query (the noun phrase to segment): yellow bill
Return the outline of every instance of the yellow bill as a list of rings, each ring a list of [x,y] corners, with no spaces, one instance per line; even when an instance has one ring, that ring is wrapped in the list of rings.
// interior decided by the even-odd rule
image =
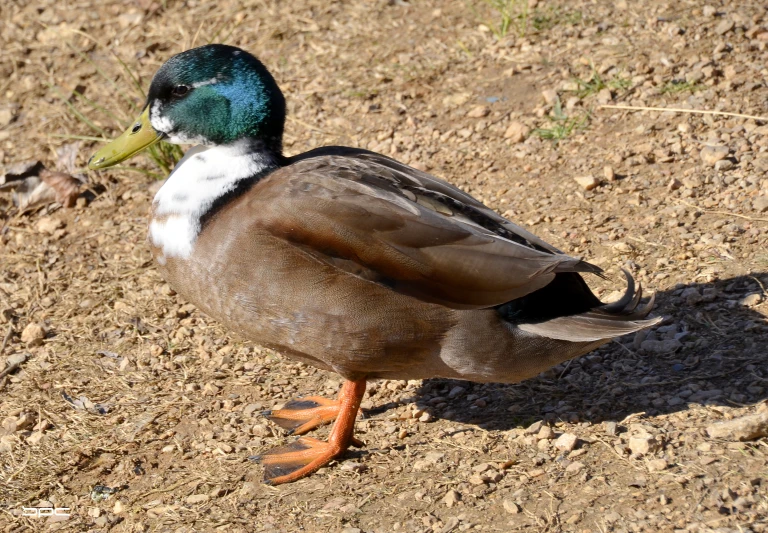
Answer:
[[[93,170],[106,168],[119,163],[131,157],[137,153],[163,139],[164,135],[153,129],[149,120],[149,107],[146,107],[139,117],[125,132],[95,153],[89,161],[88,167]]]

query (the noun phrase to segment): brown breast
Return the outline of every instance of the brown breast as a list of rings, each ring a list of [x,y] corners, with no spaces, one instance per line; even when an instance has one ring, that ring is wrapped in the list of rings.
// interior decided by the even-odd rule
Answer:
[[[198,237],[192,255],[187,259],[162,256],[162,250],[150,244],[161,274],[177,292],[231,330],[250,340],[321,368],[335,371],[348,378],[396,374],[408,378],[408,367],[423,365],[426,359],[439,358],[442,339],[454,321],[451,310],[396,293],[377,283],[365,279],[365,273],[320,261],[316,255],[263,231],[254,216],[251,198],[258,193],[258,186],[224,206],[208,222]]]

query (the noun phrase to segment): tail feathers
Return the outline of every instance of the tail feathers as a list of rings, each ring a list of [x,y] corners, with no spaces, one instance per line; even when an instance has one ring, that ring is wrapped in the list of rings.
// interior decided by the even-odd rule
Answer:
[[[536,323],[523,323],[517,325],[522,331],[554,339],[575,342],[591,342],[610,339],[638,331],[654,325],[660,322],[662,318],[645,318],[653,308],[655,301],[655,294],[651,295],[647,303],[639,307],[642,296],[642,287],[638,285],[636,291],[634,278],[624,269],[623,271],[627,279],[627,289],[624,295],[618,301],[600,306],[580,314],[555,318],[544,322]]]

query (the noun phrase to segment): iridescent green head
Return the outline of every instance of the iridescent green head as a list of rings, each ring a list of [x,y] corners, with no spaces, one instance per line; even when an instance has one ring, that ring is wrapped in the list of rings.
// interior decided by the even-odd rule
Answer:
[[[261,143],[265,149],[280,155],[285,117],[285,100],[274,79],[261,62],[250,54],[236,47],[215,44],[200,47],[183,52],[169,59],[154,76],[143,113],[125,133],[95,154],[89,163],[90,168],[105,168],[126,159],[162,138],[178,144],[224,145],[247,138]]]

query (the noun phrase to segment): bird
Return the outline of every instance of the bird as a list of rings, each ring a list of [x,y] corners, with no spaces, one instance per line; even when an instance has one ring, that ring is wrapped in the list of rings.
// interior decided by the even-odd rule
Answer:
[[[626,270],[627,290],[617,302],[605,304],[588,288],[584,275],[604,276],[600,267],[565,253],[502,216],[450,183],[380,154],[352,147],[326,146],[288,157],[282,148],[287,103],[277,83],[262,62],[243,49],[223,44],[211,44],[183,51],[167,60],[153,77],[142,112],[124,133],[96,152],[88,163],[91,170],[103,170],[160,141],[192,145],[153,198],[147,239],[160,274],[177,293],[236,334],[293,359],[340,375],[344,381],[337,398],[299,397],[265,415],[299,439],[254,457],[264,468],[264,483],[275,485],[296,481],[340,458],[350,446],[363,446],[353,432],[368,380],[404,380],[450,378],[482,383],[515,383],[533,377],[563,361],[585,354],[614,338],[648,328],[661,319],[647,317],[654,305],[653,296],[641,306],[642,289]],[[333,423],[326,441],[304,435],[310,430]]]

